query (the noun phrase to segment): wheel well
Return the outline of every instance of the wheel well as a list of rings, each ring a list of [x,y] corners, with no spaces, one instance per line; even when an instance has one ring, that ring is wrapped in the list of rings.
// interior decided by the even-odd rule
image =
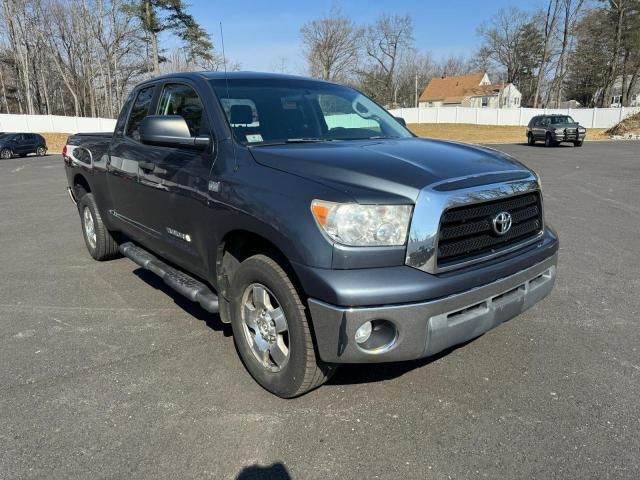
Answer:
[[[80,187],[87,193],[91,192],[91,189],[88,182],[87,181],[84,176],[78,174],[74,177],[74,181],[73,181],[75,193],[78,194],[78,187]]]
[[[264,254],[272,258],[279,263],[289,276],[296,287],[301,291],[299,282],[291,265],[284,253],[274,244],[265,238],[255,233],[243,230],[236,230],[226,234],[218,248],[216,258],[216,274],[217,288],[218,292],[227,298],[227,293],[235,271],[242,261],[256,254]]]

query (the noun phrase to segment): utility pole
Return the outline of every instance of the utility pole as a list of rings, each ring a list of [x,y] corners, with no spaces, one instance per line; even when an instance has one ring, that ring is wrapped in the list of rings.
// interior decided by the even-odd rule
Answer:
[[[418,73],[416,70],[415,75],[415,103],[414,107],[417,108],[418,106]]]

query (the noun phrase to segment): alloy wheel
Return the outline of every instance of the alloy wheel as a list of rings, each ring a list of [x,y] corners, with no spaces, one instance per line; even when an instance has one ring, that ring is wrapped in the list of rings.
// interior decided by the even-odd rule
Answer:
[[[95,249],[97,244],[97,238],[95,228],[95,224],[92,213],[89,207],[85,207],[83,211],[83,224],[86,237],[89,244],[92,249]]]
[[[283,309],[274,294],[265,286],[259,283],[253,283],[246,288],[242,296],[242,309],[241,313],[244,336],[254,356],[265,369],[271,372],[277,372],[283,369],[289,360],[289,346],[288,323]]]

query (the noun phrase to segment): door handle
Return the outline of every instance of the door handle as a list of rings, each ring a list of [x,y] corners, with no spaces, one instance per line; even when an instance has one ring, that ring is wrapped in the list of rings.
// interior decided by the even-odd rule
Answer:
[[[155,165],[153,162],[141,161],[138,163],[139,168],[144,171],[148,171],[150,172],[154,170],[155,169]]]

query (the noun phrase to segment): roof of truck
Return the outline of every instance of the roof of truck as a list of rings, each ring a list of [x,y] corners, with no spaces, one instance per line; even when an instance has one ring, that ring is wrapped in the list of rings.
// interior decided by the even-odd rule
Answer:
[[[225,72],[223,71],[201,71],[197,72],[178,72],[159,76],[151,78],[141,83],[144,83],[161,79],[174,78],[194,78],[198,77],[210,80],[237,79],[263,79],[298,80],[310,80],[322,82],[323,80],[316,79],[308,77],[287,74],[262,72],[240,71]]]

